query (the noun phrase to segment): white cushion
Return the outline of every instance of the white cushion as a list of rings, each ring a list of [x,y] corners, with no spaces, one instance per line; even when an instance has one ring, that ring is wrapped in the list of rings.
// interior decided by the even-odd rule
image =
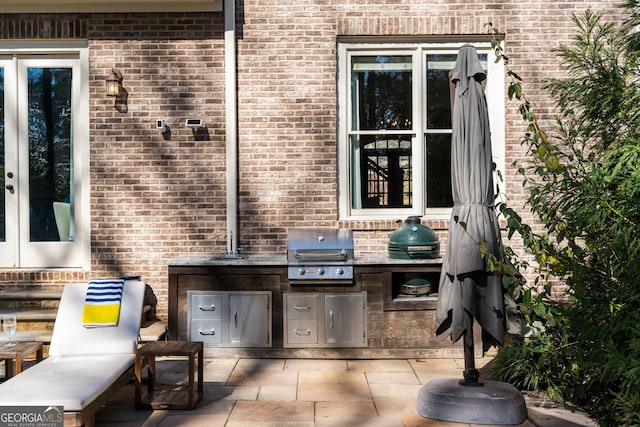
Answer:
[[[106,341],[89,345],[83,342],[75,341],[67,341],[60,344],[59,349],[59,356],[69,356],[113,354],[131,354],[135,352],[136,344],[135,340],[116,340],[114,341]]]
[[[125,372],[131,367],[135,360],[135,356],[131,354],[50,357],[6,381],[0,387],[0,405],[5,406],[15,405],[64,406],[64,411],[71,412],[80,411],[102,393]]]
[[[119,353],[123,350],[116,343],[125,341],[137,343],[140,327],[146,285],[142,282],[136,281],[126,281],[123,291],[119,322],[116,327],[86,328],[82,325],[82,314],[88,283],[68,284],[64,288],[52,334],[49,355],[80,354],[80,350],[76,351],[69,350],[75,346],[86,349],[95,345],[101,347],[102,353]],[[113,351],[109,351],[109,343],[114,343]],[[129,352],[134,353],[133,345]]]

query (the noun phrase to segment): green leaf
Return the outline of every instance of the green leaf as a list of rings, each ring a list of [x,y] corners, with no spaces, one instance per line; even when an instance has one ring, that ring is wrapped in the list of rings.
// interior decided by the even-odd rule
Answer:
[[[482,256],[486,256],[488,252],[488,248],[487,243],[486,241],[478,241],[477,244],[479,251]]]
[[[531,302],[531,289],[526,289],[523,293],[523,305],[526,307],[530,306]]]
[[[545,304],[539,303],[532,306],[533,311],[540,317],[542,318],[546,318],[547,313],[547,309]]]

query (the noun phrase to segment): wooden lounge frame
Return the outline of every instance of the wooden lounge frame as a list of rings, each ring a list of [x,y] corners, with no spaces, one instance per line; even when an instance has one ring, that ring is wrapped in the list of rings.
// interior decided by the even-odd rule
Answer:
[[[114,382],[100,395],[95,399],[84,407],[81,411],[64,411],[64,426],[73,426],[78,427],[82,426],[87,427],[95,427],[95,415],[117,392],[134,378],[134,369],[132,366]]]

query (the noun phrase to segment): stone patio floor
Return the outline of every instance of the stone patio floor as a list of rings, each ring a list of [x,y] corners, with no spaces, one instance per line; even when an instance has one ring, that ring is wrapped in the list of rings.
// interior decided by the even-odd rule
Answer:
[[[134,410],[134,383],[127,384],[114,399],[98,413],[95,425],[99,427],[125,427],[132,426],[155,427],[188,427],[192,426],[233,427],[441,427],[469,426],[469,424],[452,423],[422,418],[416,411],[416,400],[420,386],[436,378],[461,378],[464,361],[456,359],[331,360],[303,359],[254,359],[206,358],[204,369],[204,396],[195,410]],[[527,400],[528,418],[521,427],[551,427],[596,426],[594,422],[577,410],[564,407],[555,407]],[[158,385],[187,384],[186,361],[178,358],[167,358],[157,360]],[[482,366],[485,360],[478,360],[477,367]]]

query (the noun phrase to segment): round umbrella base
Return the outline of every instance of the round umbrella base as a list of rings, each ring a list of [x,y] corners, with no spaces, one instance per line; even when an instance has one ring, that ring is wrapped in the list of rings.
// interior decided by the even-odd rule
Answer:
[[[465,423],[503,425],[514,425],[521,424],[528,417],[524,398],[520,392],[510,384],[496,381],[483,381],[483,386],[476,386],[462,385],[458,379],[436,379],[422,386],[418,394],[417,403],[417,411],[422,417],[438,420]]]

